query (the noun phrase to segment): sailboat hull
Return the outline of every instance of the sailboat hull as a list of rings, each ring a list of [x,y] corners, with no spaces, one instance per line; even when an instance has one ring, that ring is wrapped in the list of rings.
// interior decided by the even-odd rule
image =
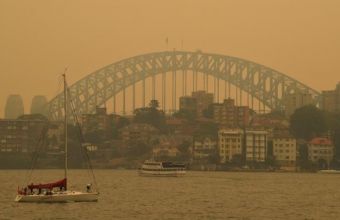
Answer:
[[[54,193],[51,195],[46,195],[42,194],[34,195],[17,195],[15,199],[16,202],[35,202],[40,203],[38,202],[47,203],[52,203],[57,202],[55,203],[62,202],[97,202],[98,200],[98,193],[92,192],[94,193],[88,192],[67,191],[65,192],[58,193]]]

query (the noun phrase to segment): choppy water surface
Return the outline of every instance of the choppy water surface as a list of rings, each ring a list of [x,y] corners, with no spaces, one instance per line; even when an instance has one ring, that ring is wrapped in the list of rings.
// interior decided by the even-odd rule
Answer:
[[[180,178],[174,178],[138,177],[135,171],[113,170],[96,170],[96,174],[100,189],[100,200],[96,203],[35,204],[27,204],[13,202],[18,184],[22,184],[27,171],[9,170],[1,170],[0,175],[1,184],[0,197],[0,219],[139,219],[241,219],[245,220],[264,219],[340,219],[340,175],[284,173],[241,173],[219,172],[188,172],[187,176]],[[85,170],[70,170],[69,187],[75,189],[84,189],[88,175]],[[39,176],[43,180],[56,180],[55,176],[62,176],[62,170],[40,170],[35,172],[35,176]]]

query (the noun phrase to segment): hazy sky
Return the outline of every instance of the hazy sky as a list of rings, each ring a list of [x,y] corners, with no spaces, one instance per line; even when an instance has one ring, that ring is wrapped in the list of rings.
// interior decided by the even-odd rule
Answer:
[[[7,96],[11,94],[21,94],[25,102],[25,112],[29,111],[31,99],[34,95],[46,95],[49,99],[56,95],[58,87],[58,77],[66,66],[70,67],[68,73],[70,83],[74,82],[97,69],[121,59],[144,53],[165,50],[165,38],[169,38],[169,47],[180,49],[182,39],[184,43],[184,50],[195,50],[200,49],[204,52],[211,52],[244,58],[266,65],[295,78],[318,90],[333,89],[340,78],[340,0],[188,0],[28,0],[0,0],[0,117],[2,117]]]

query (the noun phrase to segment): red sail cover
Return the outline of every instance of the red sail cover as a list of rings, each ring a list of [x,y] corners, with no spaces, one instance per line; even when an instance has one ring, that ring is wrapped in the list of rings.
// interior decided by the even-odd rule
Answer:
[[[65,178],[63,179],[53,183],[39,184],[34,185],[32,182],[32,184],[27,186],[30,190],[37,189],[48,189],[52,190],[53,188],[57,188],[57,187],[61,188],[66,189],[67,183],[67,179]]]

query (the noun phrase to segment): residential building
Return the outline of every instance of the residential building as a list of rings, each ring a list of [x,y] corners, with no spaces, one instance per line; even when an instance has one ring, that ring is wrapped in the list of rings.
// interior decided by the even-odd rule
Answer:
[[[213,98],[214,98],[212,93],[208,93],[204,91],[196,91],[191,93],[193,94],[190,96],[186,96],[180,97],[180,110],[185,110],[191,112],[197,116],[199,118],[201,118],[203,115],[203,111],[209,107],[213,102]]]
[[[335,90],[326,91],[322,91],[321,100],[321,109],[331,112],[340,112],[340,81],[337,85]]]
[[[171,133],[175,135],[190,135],[192,136],[197,126],[197,123],[193,124],[194,123],[187,123],[189,122],[185,119],[172,117],[166,120],[166,124],[169,130],[169,133]]]
[[[233,129],[235,130],[229,129],[223,129],[218,131],[218,151],[221,163],[231,162],[237,154],[240,158],[242,154],[242,151],[243,131],[239,129]]]
[[[195,160],[202,161],[206,161],[206,162],[213,156],[217,153],[217,142],[214,138],[207,136],[203,137],[199,136],[201,137],[196,137],[194,138],[193,151],[193,159]]]
[[[290,117],[295,111],[297,109],[307,105],[315,104],[313,98],[311,94],[307,92],[297,92],[295,93],[286,95],[283,100],[284,104],[285,112],[286,117]]]
[[[267,114],[259,114],[253,115],[250,126],[257,129],[277,129],[284,130],[289,128],[289,122],[285,116],[280,114],[274,114],[271,113]]]
[[[203,111],[209,107],[209,105],[213,104],[214,99],[214,95],[212,93],[208,93],[205,91],[194,91],[196,92],[192,92],[192,97],[196,99],[196,106],[197,110],[196,113],[198,118],[199,118],[203,116]]]
[[[143,123],[132,123],[120,129],[121,136],[123,141],[127,142],[132,141],[138,141],[146,143],[149,141],[152,136],[158,134],[158,129],[155,128],[151,125]]]
[[[213,104],[213,117],[215,122],[223,127],[228,128],[239,128],[241,127],[248,126],[250,121],[250,112],[249,107],[245,106],[235,106],[235,102],[234,100],[229,98],[230,99],[225,99],[223,103],[217,103]]]
[[[189,112],[196,115],[197,113],[197,102],[196,98],[189,96],[184,96],[179,98],[179,109],[182,110]]]
[[[267,150],[268,132],[263,130],[247,130],[246,133],[245,141],[246,147],[245,145],[246,155],[246,161],[249,162],[264,162],[266,159],[267,154]]]
[[[50,121],[49,123],[47,135],[47,150],[52,152],[56,152],[63,151],[64,149],[64,147],[62,143],[64,143],[64,122],[60,121]]]
[[[332,161],[334,154],[334,146],[332,142],[332,141],[327,138],[317,137],[319,138],[315,138],[308,142],[308,159],[314,163],[318,163],[325,168],[329,167],[331,161]]]
[[[48,125],[48,121],[41,119],[2,119],[0,122],[0,153],[30,153],[34,151],[44,149],[44,146],[42,145],[43,137],[43,133],[44,129],[47,129]]]
[[[82,130],[84,134],[90,133],[96,131],[101,131],[106,137],[110,137],[110,135],[112,131],[113,117],[112,115],[108,115],[107,112],[106,108],[97,107],[96,110],[95,114],[83,114],[81,120],[81,124]]]
[[[158,158],[165,158],[174,157],[178,156],[180,152],[179,151],[177,147],[166,145],[161,145],[154,147],[152,151],[153,152],[153,156],[157,159]]]
[[[288,131],[284,131],[280,130],[273,133],[273,155],[275,159],[276,162],[282,167],[293,167],[296,165],[297,151],[297,143],[296,139],[292,136],[290,135]]]

